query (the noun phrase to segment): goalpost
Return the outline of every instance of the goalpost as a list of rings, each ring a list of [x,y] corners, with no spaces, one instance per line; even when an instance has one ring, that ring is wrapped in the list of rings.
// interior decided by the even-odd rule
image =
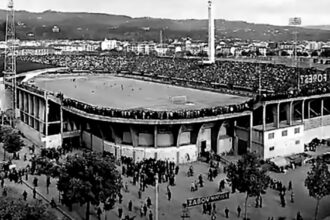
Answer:
[[[174,104],[186,104],[187,100],[187,97],[185,96],[172,96],[174,97],[170,97],[170,101]]]

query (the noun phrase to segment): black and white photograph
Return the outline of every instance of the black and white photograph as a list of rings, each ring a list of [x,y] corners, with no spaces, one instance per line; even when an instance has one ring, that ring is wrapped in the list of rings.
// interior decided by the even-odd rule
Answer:
[[[330,220],[330,0],[83,0],[1,0],[0,5],[0,220],[247,220]]]

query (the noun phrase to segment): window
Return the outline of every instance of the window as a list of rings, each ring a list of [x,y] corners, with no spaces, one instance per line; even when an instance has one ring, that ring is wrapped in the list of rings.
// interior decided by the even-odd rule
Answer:
[[[282,136],[287,136],[288,135],[288,131],[287,130],[283,130],[285,131],[282,131]]]
[[[274,139],[274,133],[269,133],[268,135],[268,139]]]
[[[296,134],[300,133],[300,128],[299,127],[294,129],[294,133]]]
[[[296,140],[295,143],[297,145],[301,144],[300,143],[300,140]]]
[[[274,151],[275,147],[273,146],[269,148],[269,151]]]

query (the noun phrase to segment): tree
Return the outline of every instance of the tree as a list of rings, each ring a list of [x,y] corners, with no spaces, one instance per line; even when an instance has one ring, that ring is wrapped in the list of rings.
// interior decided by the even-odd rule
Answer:
[[[318,157],[312,167],[311,171],[308,172],[307,177],[305,181],[305,185],[309,191],[309,195],[317,200],[314,217],[315,220],[317,219],[317,216],[320,202],[323,197],[330,195],[330,183],[329,181],[330,177],[330,173],[327,165],[323,159],[319,158]]]
[[[20,151],[24,145],[24,144],[23,140],[22,140],[20,135],[15,131],[11,131],[13,132],[7,133],[7,134],[4,138],[4,146],[3,144],[4,150],[5,150],[10,153],[14,153],[13,154],[14,159],[16,155],[16,152]]]
[[[9,197],[0,197],[0,219],[25,220],[41,220],[56,219],[56,216],[52,213],[47,210],[47,206],[41,202],[37,201],[32,203],[30,201],[29,203],[21,200],[22,199],[16,199]]]
[[[232,163],[228,167],[227,172],[227,176],[228,180],[231,184],[233,189],[237,189],[239,192],[246,193],[245,202],[245,219],[247,219],[247,202],[249,197],[258,197],[265,193],[265,191],[268,187],[270,181],[270,177],[266,175],[266,171],[260,168],[260,163],[255,154],[247,153],[249,154],[244,155],[243,158],[238,161],[237,164]]]
[[[0,142],[3,143],[5,138],[8,134],[12,132],[13,129],[9,126],[8,126],[2,125],[4,126],[0,126]]]
[[[73,203],[87,204],[86,213],[86,220],[89,220],[89,214],[90,204],[96,205],[102,202],[107,202],[108,207],[112,208],[114,205],[116,200],[116,196],[120,193],[120,189],[122,185],[121,177],[115,166],[115,162],[113,158],[107,157],[102,157],[100,154],[92,153],[85,153],[82,155],[69,156],[63,164],[63,165],[60,169],[58,184],[58,189],[63,195],[63,201],[70,209]]]

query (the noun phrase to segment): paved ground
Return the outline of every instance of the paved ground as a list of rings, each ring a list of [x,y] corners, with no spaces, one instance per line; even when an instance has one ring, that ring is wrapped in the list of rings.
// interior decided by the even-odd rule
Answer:
[[[65,77],[53,79],[45,78],[39,78],[35,79],[35,84],[41,88],[57,92],[61,91],[66,96],[99,106],[103,106],[123,109],[146,108],[156,110],[181,109],[197,109],[222,105],[237,104],[248,100],[248,98],[231,95],[193,89],[174,86],[138,80],[112,76],[100,76],[74,77]],[[193,103],[193,105],[179,105],[173,104],[169,98],[174,96],[186,96],[188,101]]]
[[[269,173],[274,178],[280,180],[286,185],[292,179],[295,198],[294,204],[290,203],[290,193],[286,194],[287,207],[281,208],[279,197],[277,192],[271,189],[267,190],[267,194],[263,196],[263,208],[254,208],[255,201],[253,198],[248,201],[248,214],[251,220],[268,219],[271,215],[275,219],[282,216],[288,219],[294,219],[298,210],[300,211],[305,219],[312,219],[316,203],[314,199],[310,198],[304,185],[304,181],[307,172],[310,168],[310,164],[290,171],[285,174]],[[225,178],[225,174],[221,174],[214,182],[209,182],[206,178],[208,167],[205,163],[198,162],[193,164],[195,173],[194,177],[187,177],[186,173],[189,166],[187,165],[180,166],[180,170],[179,174],[176,178],[176,186],[171,188],[172,194],[172,200],[168,202],[166,192],[167,184],[161,184],[159,194],[159,220],[168,220],[181,219],[182,204],[188,198],[192,198],[210,195],[217,193],[218,184],[220,180]],[[124,198],[122,205],[116,204],[115,209],[103,214],[101,219],[113,220],[118,219],[118,207],[122,206],[125,214],[132,216],[137,220],[143,219],[144,220],[149,218],[139,216],[139,210],[143,200],[150,196],[154,204],[154,199],[155,191],[154,187],[149,187],[142,195],[142,200],[138,200],[138,188],[129,184],[129,193],[123,192]],[[231,194],[228,200],[216,202],[217,212],[217,219],[225,219],[224,212],[225,207],[228,207],[230,211],[230,219],[237,219],[236,212],[237,205],[240,205],[243,210],[245,194],[237,193]],[[45,187],[46,176],[40,176],[38,190],[49,199],[54,198],[58,202],[58,193],[56,189],[56,180],[51,179],[51,187],[48,195]],[[321,201],[319,213],[319,219],[323,219],[327,216],[330,216],[330,196]],[[189,209],[190,215],[192,220],[204,220],[211,219],[209,215],[202,215],[202,207],[198,206]],[[74,205],[74,212],[69,212],[67,207],[59,206],[71,215],[73,219],[84,219],[85,206]],[[192,181],[196,179],[199,174],[203,174],[205,181],[205,187],[200,189],[196,192],[190,192],[190,186]],[[129,200],[133,200],[133,212],[128,212],[128,204]],[[318,149],[318,153],[323,152],[330,151],[330,148],[323,148]],[[91,220],[97,219],[93,207],[92,212]],[[23,166],[25,162],[19,161],[14,162],[20,166]],[[124,177],[123,183],[132,181]],[[32,186],[32,177],[30,177],[28,181]],[[23,148],[21,155],[28,150]],[[16,188],[22,191],[21,184]],[[29,196],[33,196],[30,191]]]

